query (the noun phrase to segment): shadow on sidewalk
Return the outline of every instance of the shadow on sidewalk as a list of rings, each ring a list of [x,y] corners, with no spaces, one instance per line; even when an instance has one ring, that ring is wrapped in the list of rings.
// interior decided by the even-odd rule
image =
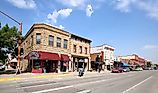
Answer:
[[[3,70],[5,71],[0,71],[0,75],[7,74],[15,74],[16,72],[16,70]]]

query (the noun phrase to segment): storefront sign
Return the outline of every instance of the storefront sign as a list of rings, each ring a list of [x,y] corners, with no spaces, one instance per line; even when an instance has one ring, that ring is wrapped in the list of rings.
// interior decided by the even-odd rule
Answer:
[[[32,59],[39,59],[39,53],[37,52],[32,52],[29,54],[29,58]]]

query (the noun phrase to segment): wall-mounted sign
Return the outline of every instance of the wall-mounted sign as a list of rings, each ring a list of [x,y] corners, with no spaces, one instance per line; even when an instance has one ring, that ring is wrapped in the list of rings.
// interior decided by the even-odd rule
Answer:
[[[32,59],[39,59],[39,53],[37,52],[32,52],[29,54],[29,58]]]

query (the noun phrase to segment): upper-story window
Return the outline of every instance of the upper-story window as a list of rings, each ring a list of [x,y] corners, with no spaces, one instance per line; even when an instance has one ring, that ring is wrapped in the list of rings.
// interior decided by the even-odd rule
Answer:
[[[61,38],[57,37],[57,47],[61,47]]]
[[[53,46],[54,44],[54,36],[50,35],[49,36],[49,41],[48,39],[49,43],[48,41],[49,45],[49,46]]]
[[[87,54],[87,47],[85,47],[85,54]]]
[[[80,51],[80,55],[82,52],[82,46],[79,46]]]
[[[41,42],[41,33],[36,33],[36,44],[40,44]]]
[[[33,34],[31,37],[31,46],[33,46]]]
[[[78,52],[76,51],[77,49],[76,45],[73,45],[73,49],[74,53]]]
[[[64,39],[64,46],[63,46],[66,50],[68,45],[68,40]]]

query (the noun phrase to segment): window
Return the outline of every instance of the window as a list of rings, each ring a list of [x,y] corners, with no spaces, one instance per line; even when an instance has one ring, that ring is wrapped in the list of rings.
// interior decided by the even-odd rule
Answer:
[[[64,46],[62,46],[66,49],[67,49],[68,41],[69,40],[64,39]]]
[[[87,54],[87,47],[85,47],[85,54]]]
[[[36,44],[40,44],[41,42],[41,33],[36,33]]]
[[[31,46],[33,46],[33,34],[31,37],[32,40],[31,41]]]
[[[49,46],[53,46],[54,44],[54,36],[50,35],[49,36],[49,41],[48,39]]]
[[[74,53],[76,53],[76,45],[73,46]]]
[[[57,47],[61,47],[61,38],[57,37]]]
[[[33,65],[34,70],[35,69],[39,69],[40,67],[40,61],[38,60],[34,60]]]
[[[80,55],[82,52],[82,46],[78,47],[80,48]]]

